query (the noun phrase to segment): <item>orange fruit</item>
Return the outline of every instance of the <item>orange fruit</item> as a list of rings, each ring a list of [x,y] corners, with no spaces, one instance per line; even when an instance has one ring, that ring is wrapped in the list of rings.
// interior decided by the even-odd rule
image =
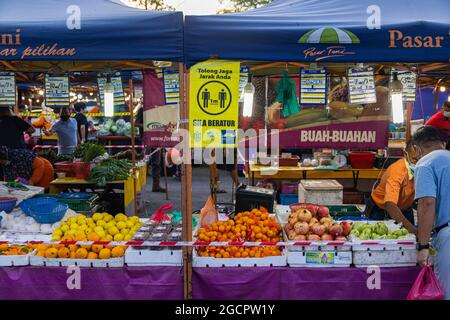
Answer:
[[[111,255],[113,258],[120,257],[124,256],[125,252],[124,248],[119,246],[114,247],[111,251]]]
[[[71,251],[70,254],[70,259],[75,259],[76,257],[76,252],[75,251]]]
[[[48,258],[56,258],[58,255],[58,250],[55,248],[48,248],[45,252],[45,257]]]
[[[37,250],[39,251],[43,251],[45,252],[48,248],[48,246],[44,244],[38,244],[36,247]]]
[[[87,259],[98,259],[98,257],[97,253],[93,252],[89,252],[87,256]]]
[[[67,247],[63,247],[58,250],[58,257],[61,258],[69,258],[70,256],[70,251]]]
[[[87,237],[88,240],[91,241],[99,241],[100,239],[99,235],[98,234],[94,232],[90,232]]]
[[[102,248],[104,249],[100,250],[99,254],[99,258],[102,259],[109,259],[111,256],[111,250],[108,248]]]
[[[76,252],[76,258],[81,259],[85,259],[87,257],[88,253],[86,249],[84,248],[79,248]]]
[[[92,250],[91,249],[91,245],[81,245],[81,248],[83,248],[87,250],[88,251]]]
[[[68,247],[71,252],[76,252],[78,248],[78,246],[76,245],[69,245]]]
[[[95,253],[99,253],[103,248],[103,245],[92,245],[92,246],[91,250]]]
[[[36,254],[36,256],[43,257],[45,257],[45,253],[47,252],[43,251],[38,251]]]
[[[7,243],[2,243],[4,244],[0,244],[0,251],[6,251],[10,248],[9,247]]]

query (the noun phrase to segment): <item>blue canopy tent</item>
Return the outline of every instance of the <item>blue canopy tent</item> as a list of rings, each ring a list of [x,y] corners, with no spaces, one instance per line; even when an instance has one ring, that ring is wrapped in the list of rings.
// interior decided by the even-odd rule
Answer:
[[[148,11],[127,7],[118,0],[24,0],[18,1],[0,0],[0,60],[150,60],[183,61],[183,17],[181,12],[170,12]]]
[[[221,15],[199,16],[185,16],[185,58],[188,63],[214,58],[242,60],[307,62],[321,61],[338,62],[448,62],[450,49],[450,24],[448,16],[450,9],[450,1],[445,0],[303,0],[275,0],[267,6],[242,13]],[[380,29],[369,29],[368,25],[375,28],[378,9],[381,24]]]

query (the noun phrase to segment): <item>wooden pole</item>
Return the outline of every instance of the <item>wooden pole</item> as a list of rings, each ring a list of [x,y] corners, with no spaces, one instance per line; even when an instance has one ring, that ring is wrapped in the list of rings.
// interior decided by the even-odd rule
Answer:
[[[166,194],[166,200],[169,200],[168,181],[167,180],[167,170],[165,160],[166,152],[165,148],[162,148],[162,161],[163,165],[164,179]]]
[[[192,241],[192,167],[190,163],[182,163],[182,179],[181,184],[182,200],[183,230],[182,235],[183,241]],[[188,80],[189,74],[185,72],[184,65],[180,62],[179,67],[180,93],[180,102],[179,106],[180,110],[180,114],[181,128],[185,130],[189,130],[189,125],[188,121],[189,117],[189,85]],[[192,299],[192,247],[183,247],[183,259],[184,299]],[[189,148],[188,150],[183,150],[183,152],[191,152]]]
[[[137,193],[136,178],[136,163],[135,140],[135,121],[134,116],[133,93],[133,82],[131,78],[129,81],[129,105],[130,113],[131,135],[132,158],[132,176],[133,180],[134,208],[134,215],[137,215],[138,211]]]
[[[413,108],[413,104],[410,102],[407,103],[406,122],[406,129],[405,127],[406,133],[406,145],[408,144],[411,138],[411,121]]]

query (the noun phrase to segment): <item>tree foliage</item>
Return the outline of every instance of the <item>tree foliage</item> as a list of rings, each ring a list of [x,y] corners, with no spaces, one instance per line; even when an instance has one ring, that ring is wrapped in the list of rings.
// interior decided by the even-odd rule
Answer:
[[[165,0],[129,0],[129,2],[140,8],[142,8],[146,10],[152,10],[171,11],[175,11],[175,8],[169,5],[165,4]]]
[[[222,12],[219,13],[225,13],[240,12],[255,8],[260,7],[269,3],[273,1],[271,0],[219,0],[222,4],[226,3],[230,3],[230,6],[220,11]]]

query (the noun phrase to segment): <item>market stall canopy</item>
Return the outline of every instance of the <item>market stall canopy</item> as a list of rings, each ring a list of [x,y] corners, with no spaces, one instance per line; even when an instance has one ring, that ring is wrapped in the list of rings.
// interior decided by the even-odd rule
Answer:
[[[0,60],[146,60],[183,61],[183,17],[181,12],[147,11],[126,6],[118,0],[24,0],[18,1],[0,0]]]
[[[393,61],[412,62],[448,62],[450,57],[450,25],[448,14],[450,7],[450,0],[318,0],[275,0],[267,6],[242,13],[204,16],[185,16],[185,58],[188,63],[204,60],[211,58],[266,61],[279,61],[314,62],[318,61],[351,62],[389,62]]]

